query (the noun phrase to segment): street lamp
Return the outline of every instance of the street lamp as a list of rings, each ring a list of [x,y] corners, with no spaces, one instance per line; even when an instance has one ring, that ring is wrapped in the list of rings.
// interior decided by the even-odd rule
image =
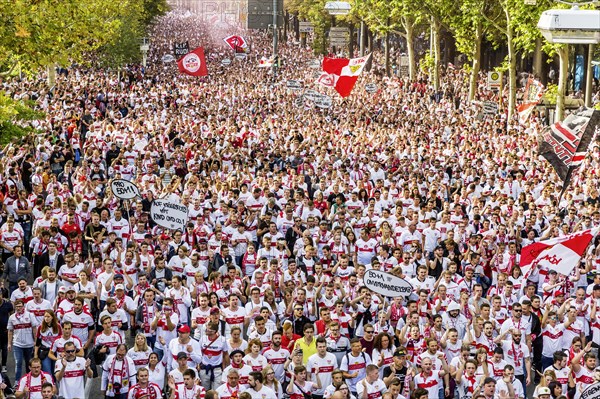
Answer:
[[[150,42],[148,38],[144,37],[141,39],[140,50],[142,53],[143,58],[142,63],[142,64],[145,69],[147,62],[147,54],[149,50],[149,46]]]
[[[581,10],[576,7],[571,9],[556,9],[548,10],[543,12],[537,25],[544,37],[551,43],[578,44],[596,44],[600,43],[600,10]]]
[[[600,42],[600,10],[580,10],[576,3],[571,9],[552,9],[543,12],[537,26],[540,30],[543,36],[551,43],[570,44],[587,44],[588,48],[589,60],[593,57],[594,50],[594,46]],[[587,66],[586,80],[585,107],[591,107],[592,90],[593,68],[590,61]],[[561,57],[561,68],[567,69],[568,65],[568,50],[567,57]],[[558,98],[557,101],[557,107],[558,117],[562,116],[563,109],[560,108]],[[564,92],[558,94],[564,96]],[[560,103],[564,103],[562,97]]]

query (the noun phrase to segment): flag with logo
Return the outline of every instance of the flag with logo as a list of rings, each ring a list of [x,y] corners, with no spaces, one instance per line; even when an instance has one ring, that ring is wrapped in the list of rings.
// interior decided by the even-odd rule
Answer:
[[[241,36],[237,35],[231,35],[223,39],[226,44],[233,50],[236,52],[249,52],[249,48],[247,43],[245,39]]]
[[[328,87],[334,87],[335,85],[335,81],[333,75],[330,74],[325,72],[322,72],[320,76],[317,78],[316,83]]]
[[[261,68],[269,68],[273,66],[273,58],[268,58],[264,56],[259,60],[259,64],[258,67]]]
[[[207,67],[203,48],[199,47],[177,60],[178,67],[181,72],[193,76],[204,76],[208,75]]]
[[[543,241],[533,243],[523,248],[521,252],[521,269],[525,279],[537,268],[544,267],[550,270],[554,270],[563,275],[569,275],[574,268],[578,265],[588,246],[598,233],[600,228],[594,228],[578,232],[565,236]]]
[[[371,54],[363,57],[350,59],[344,58],[324,58],[322,65],[323,72],[329,75],[328,79],[322,74],[317,81],[321,80],[325,82],[333,82],[333,86],[338,93],[343,97],[349,96],[358,78],[371,58]]]
[[[557,122],[544,130],[538,152],[541,155],[550,163],[560,178],[563,182],[563,186],[559,198],[562,197],[563,192],[569,185],[573,173],[583,161],[587,153],[589,146],[600,123],[600,112],[592,109],[586,109],[569,115],[563,122]]]
[[[517,109],[519,117],[519,122],[524,125],[526,123],[534,108],[540,101],[543,96],[544,88],[542,84],[537,80],[532,78],[528,78],[525,89],[523,100],[521,104],[517,106]]]

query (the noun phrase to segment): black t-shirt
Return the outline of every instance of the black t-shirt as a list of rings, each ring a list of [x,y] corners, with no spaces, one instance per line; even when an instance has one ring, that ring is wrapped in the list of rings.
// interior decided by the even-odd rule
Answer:
[[[399,379],[400,381],[400,386],[403,387],[408,370],[408,369],[405,365],[404,367],[400,369],[396,369],[395,373],[395,377]],[[392,374],[392,370],[390,366],[389,365],[384,368],[383,373],[383,378],[387,378],[388,377]]]

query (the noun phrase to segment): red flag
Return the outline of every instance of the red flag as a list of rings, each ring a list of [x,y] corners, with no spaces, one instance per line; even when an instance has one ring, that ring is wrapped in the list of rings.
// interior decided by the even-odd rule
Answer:
[[[371,53],[367,56],[353,59],[339,58],[329,58],[325,57],[322,65],[324,72],[330,75],[329,79],[327,79],[322,75],[318,80],[328,82],[331,80],[334,82],[333,86],[338,93],[343,97],[349,96],[357,80],[371,56]]]
[[[225,43],[227,43],[231,49],[237,52],[248,52],[248,45],[246,41],[242,36],[235,35],[231,35],[223,39]]]
[[[569,275],[573,269],[579,262],[589,244],[599,231],[599,227],[593,229],[577,232],[566,236],[530,244],[522,249],[521,256],[521,268],[525,279],[529,276],[535,267],[544,266],[549,270],[554,270],[563,275]]]
[[[178,67],[181,72],[193,76],[204,76],[208,75],[204,52],[202,47],[199,47],[184,56],[177,61]]]

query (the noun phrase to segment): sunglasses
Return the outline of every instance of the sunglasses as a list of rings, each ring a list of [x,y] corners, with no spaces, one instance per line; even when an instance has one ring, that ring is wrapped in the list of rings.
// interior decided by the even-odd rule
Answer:
[[[65,350],[66,353],[74,353],[77,351],[73,350]]]

